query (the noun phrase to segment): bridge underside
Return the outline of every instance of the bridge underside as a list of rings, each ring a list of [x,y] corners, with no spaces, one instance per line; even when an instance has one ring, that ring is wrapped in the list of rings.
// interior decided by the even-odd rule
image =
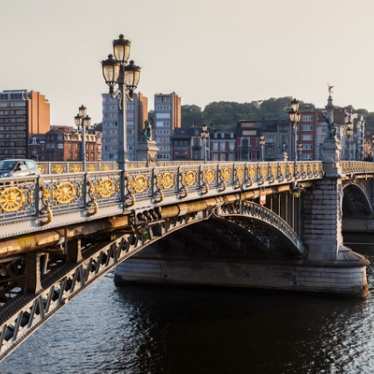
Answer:
[[[159,279],[178,282],[232,286],[274,288],[303,291],[334,292],[349,295],[361,296],[365,294],[363,264],[353,264],[349,270],[334,263],[329,264],[308,263],[307,250],[300,239],[302,228],[300,221],[300,194],[290,194],[288,186],[277,189],[265,189],[261,192],[267,196],[265,207],[259,204],[261,194],[257,192],[229,194],[223,197],[209,198],[141,211],[136,214],[120,216],[44,232],[27,237],[3,241],[0,251],[0,359],[4,357],[21,343],[67,302],[94,281],[124,261],[131,265],[129,258],[160,241],[159,250],[152,249],[139,258],[135,259],[132,264],[147,263],[165,270],[159,272]],[[119,279],[126,280],[121,270]],[[147,275],[143,272],[143,282]],[[133,272],[133,280],[137,277]],[[137,280],[141,280],[138,272]]]

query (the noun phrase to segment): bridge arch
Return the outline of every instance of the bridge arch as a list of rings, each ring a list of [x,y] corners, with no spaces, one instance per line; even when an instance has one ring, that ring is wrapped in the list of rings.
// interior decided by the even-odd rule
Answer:
[[[0,315],[0,359],[4,357],[41,326],[48,318],[89,285],[122,262],[139,252],[148,246],[186,227],[208,220],[213,217],[225,219],[239,223],[235,219],[254,220],[268,225],[276,230],[293,245],[298,255],[304,254],[304,248],[300,240],[289,224],[271,210],[256,203],[247,201],[242,203],[236,202],[209,207],[198,204],[195,212],[189,212],[184,209],[178,209],[179,213],[175,217],[163,218],[161,211],[153,210],[138,213],[131,223],[131,231],[120,231],[117,237],[99,245],[95,244],[82,252],[73,256],[76,262],[63,264],[57,269],[55,274],[47,273],[45,277],[40,272],[40,266],[36,265],[40,258],[36,257],[32,261],[35,271],[32,278],[39,278],[38,287],[24,297],[16,300],[14,306],[10,304],[6,315]]]
[[[359,184],[355,183],[347,183],[343,188],[343,194],[342,205],[343,217],[353,217],[368,216],[373,213],[373,208],[369,198],[365,190]]]
[[[302,256],[305,252],[305,248],[301,240],[298,235],[288,223],[276,213],[271,210],[252,201],[247,201],[242,203],[236,203],[228,205],[223,205],[219,210],[219,216],[230,220],[237,219],[252,220],[260,222],[270,227],[275,231],[290,244],[290,248],[293,248],[295,253]]]

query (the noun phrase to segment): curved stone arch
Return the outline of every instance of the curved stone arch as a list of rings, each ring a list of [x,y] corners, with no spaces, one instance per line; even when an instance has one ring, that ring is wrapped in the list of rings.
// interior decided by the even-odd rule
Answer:
[[[241,204],[235,204],[225,205],[219,208],[217,214],[220,217],[244,217],[253,219],[269,225],[275,229],[287,239],[294,247],[298,252],[301,255],[305,254],[305,248],[301,240],[298,235],[288,223],[276,213],[269,209],[254,202],[247,201]]]
[[[348,194],[347,190],[352,189],[353,193],[357,193],[358,200],[355,201],[355,203],[359,203],[359,209],[362,208],[361,210],[366,214],[364,215],[369,215],[373,214],[373,207],[368,196],[366,191],[362,188],[362,186],[354,182],[346,183],[343,187],[343,195],[341,201],[341,206],[343,213],[344,211],[344,207],[346,208],[345,210],[349,209],[349,202],[347,201],[349,192]]]

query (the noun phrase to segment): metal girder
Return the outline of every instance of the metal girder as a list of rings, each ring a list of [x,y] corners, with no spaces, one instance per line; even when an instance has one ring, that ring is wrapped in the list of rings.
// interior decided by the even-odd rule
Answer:
[[[218,217],[245,217],[254,219],[265,223],[273,227],[289,240],[301,255],[305,253],[305,248],[301,240],[298,235],[288,223],[276,213],[269,209],[256,203],[248,201],[240,203],[236,202],[236,203],[224,205],[215,211]]]
[[[138,221],[134,216],[133,228],[132,232],[123,234],[114,240],[102,246],[93,245],[82,252],[79,240],[75,240],[69,251],[66,262],[49,273],[43,278],[39,260],[41,254],[33,253],[28,253],[25,262],[25,271],[29,272],[25,285],[24,294],[9,301],[0,311],[0,360],[4,358],[41,326],[44,322],[71,299],[97,279],[120,263],[149,245],[184,227],[209,219],[211,212],[204,211],[170,219],[157,221],[155,215],[150,219],[154,222],[144,221]]]

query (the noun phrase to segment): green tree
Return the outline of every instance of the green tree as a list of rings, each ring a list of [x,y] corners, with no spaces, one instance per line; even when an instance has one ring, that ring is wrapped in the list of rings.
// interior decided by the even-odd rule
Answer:
[[[202,111],[200,107],[196,105],[183,105],[181,109],[182,115],[182,126],[186,128],[192,127],[203,123],[203,116]]]

